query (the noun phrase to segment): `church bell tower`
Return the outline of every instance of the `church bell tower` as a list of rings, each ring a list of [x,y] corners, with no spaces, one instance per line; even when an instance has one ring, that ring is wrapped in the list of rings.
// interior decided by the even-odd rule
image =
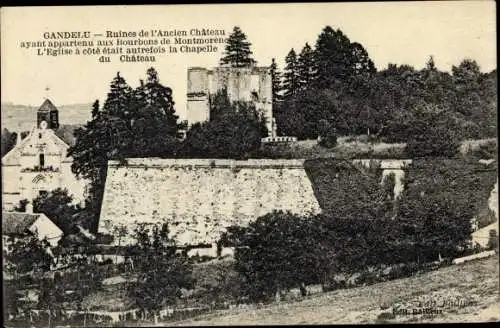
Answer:
[[[54,105],[49,99],[45,99],[45,100],[38,110],[37,113],[37,127],[40,128],[41,122],[44,121],[47,123],[47,127],[54,130],[58,128],[59,127],[58,114],[58,110]]]

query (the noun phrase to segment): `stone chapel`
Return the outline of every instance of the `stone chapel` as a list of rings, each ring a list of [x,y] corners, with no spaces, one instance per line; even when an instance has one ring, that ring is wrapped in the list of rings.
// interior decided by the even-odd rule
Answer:
[[[58,110],[50,100],[46,99],[37,111],[36,118],[36,124],[25,138],[21,139],[21,131],[17,131],[17,141],[15,147],[2,158],[2,210],[11,210],[18,204],[20,200],[27,199],[30,203],[38,196],[58,188],[66,188],[73,197],[75,203],[83,203],[86,196],[86,190],[87,184],[85,180],[77,178],[71,171],[72,159],[67,156],[68,145],[54,133],[59,126],[59,115]]]

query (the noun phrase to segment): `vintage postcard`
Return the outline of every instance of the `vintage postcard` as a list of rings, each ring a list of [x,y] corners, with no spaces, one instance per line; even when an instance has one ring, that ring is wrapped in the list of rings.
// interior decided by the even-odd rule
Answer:
[[[3,316],[4,327],[125,327],[188,325],[364,324],[479,322],[500,321],[498,246],[498,183],[496,10],[494,1],[164,5],[1,8],[1,67]]]

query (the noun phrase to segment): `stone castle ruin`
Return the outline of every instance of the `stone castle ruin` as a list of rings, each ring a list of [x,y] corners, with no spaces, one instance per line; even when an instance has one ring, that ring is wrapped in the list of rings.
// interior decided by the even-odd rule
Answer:
[[[313,187],[305,170],[303,160],[252,160],[242,161],[218,159],[173,159],[137,158],[126,160],[126,164],[113,161],[108,162],[108,170],[99,226],[99,232],[114,235],[117,227],[126,227],[128,234],[119,240],[115,234],[114,243],[124,245],[133,243],[133,229],[139,223],[168,223],[172,235],[179,245],[214,245],[226,227],[233,225],[245,225],[261,216],[276,210],[282,210],[301,215],[315,214],[320,212],[320,206],[314,194]]]
[[[232,102],[240,101],[252,103],[255,107],[264,117],[266,121],[268,131],[270,131],[269,137],[276,137],[276,124],[273,116],[272,97],[272,81],[270,67],[243,67],[239,68],[233,67],[220,66],[212,69],[197,67],[188,68],[187,77],[187,118],[189,125],[210,120],[210,106],[214,96],[218,91],[226,90],[229,100]]]

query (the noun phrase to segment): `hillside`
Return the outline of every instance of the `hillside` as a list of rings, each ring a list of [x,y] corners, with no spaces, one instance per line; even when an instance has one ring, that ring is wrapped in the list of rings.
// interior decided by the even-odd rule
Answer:
[[[10,131],[16,131],[20,128],[23,131],[29,131],[36,123],[36,112],[39,106],[32,106],[20,105],[9,103],[1,103],[1,111],[2,129],[6,128]],[[59,120],[61,124],[71,124],[84,125],[90,118],[91,110],[91,104],[77,104],[61,105],[54,103],[59,110]],[[41,105],[43,100],[41,100],[40,105]]]
[[[406,177],[408,188],[408,192],[412,193],[421,186],[418,182],[424,179],[430,179],[435,183],[435,187],[439,187],[440,192],[447,192],[455,197],[461,196],[465,199],[469,200],[476,213],[479,213],[480,209],[487,208],[487,199],[496,182],[497,170],[497,164],[493,163],[487,166],[479,162],[476,158],[470,157],[456,158],[420,158],[414,159],[412,164],[406,170]],[[355,202],[362,194],[349,192],[358,187],[352,182],[359,177],[367,176],[373,181],[369,184],[376,185],[381,181],[382,171],[378,169],[378,173],[370,175],[351,164],[347,160],[330,158],[318,158],[305,160],[305,168],[311,182],[314,192],[323,211],[330,213],[337,211],[338,207]],[[425,186],[429,193],[433,190],[430,186]],[[359,192],[364,191],[362,188]]]
[[[414,277],[395,280],[363,287],[344,289],[322,294],[313,295],[300,302],[291,303],[273,304],[260,309],[235,309],[220,311],[188,320],[170,323],[179,326],[207,325],[304,324],[406,323],[415,322],[459,322],[496,321],[500,320],[500,306],[498,278],[499,270],[498,263],[499,257],[496,255],[490,258],[471,262],[461,265],[454,265]],[[442,313],[424,318],[418,315],[398,315],[391,319],[380,319],[381,312],[390,313],[392,305],[399,304],[435,301],[437,305],[432,308],[442,309]],[[443,300],[446,305],[438,306]]]

